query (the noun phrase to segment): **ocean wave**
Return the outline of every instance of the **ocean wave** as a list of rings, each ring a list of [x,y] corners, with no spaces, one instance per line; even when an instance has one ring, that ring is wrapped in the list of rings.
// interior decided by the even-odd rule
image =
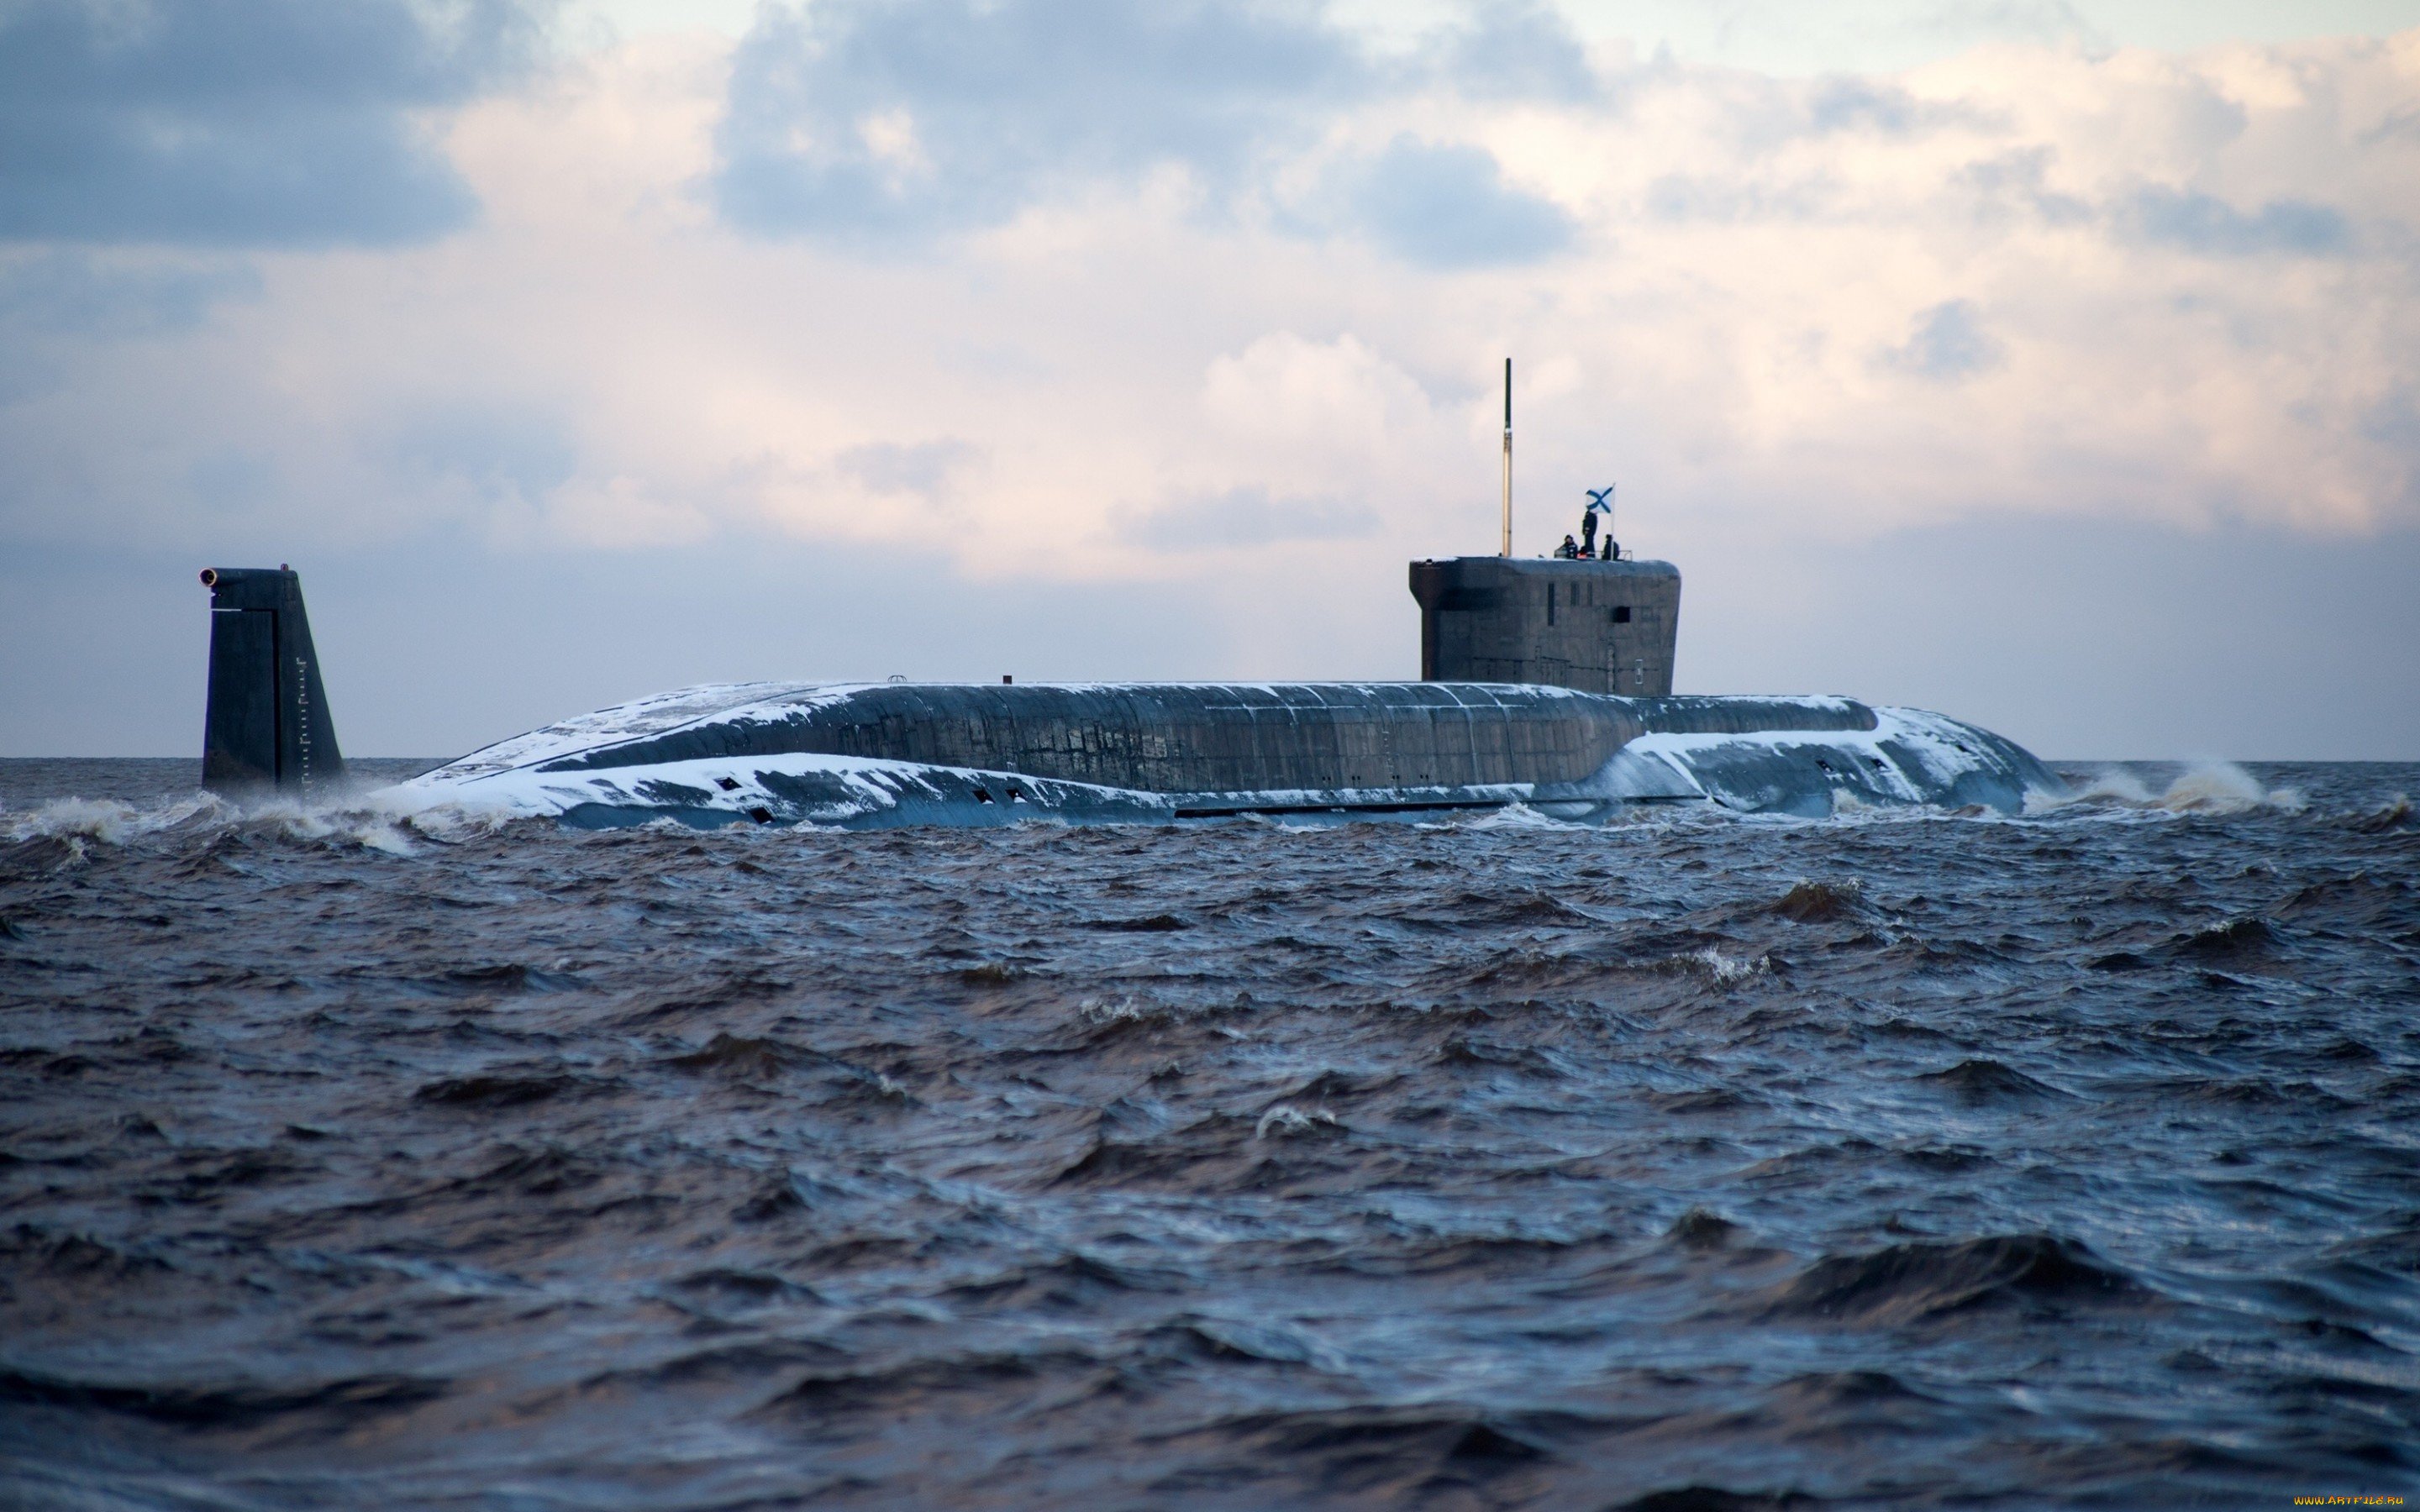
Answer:
[[[2420,1097],[2420,890],[2407,856],[2420,768],[2255,768],[2264,800],[2230,814],[2096,800],[2027,819],[1858,812],[1822,822],[1665,810],[1627,825],[1084,828],[596,831],[385,815],[374,804],[63,807],[0,853],[0,1504],[193,1501],[246,1512],[295,1504],[488,1506],[503,1487],[565,1505],[1385,1505],[2222,1504],[2394,1471],[2405,1450],[2420,1241],[2407,1148]],[[2282,787],[2309,794],[2304,819],[2266,801]],[[384,825],[408,856],[347,836]]]
[[[49,840],[75,843],[79,856],[95,844],[120,849],[163,837],[178,839],[240,831],[285,841],[370,850],[401,856],[418,854],[418,841],[455,843],[526,821],[493,806],[457,803],[425,806],[393,800],[390,789],[375,789],[316,801],[273,795],[232,799],[210,793],[195,793],[147,803],[70,796],[49,799],[33,808],[0,811],[0,844]]]
[[[201,819],[226,818],[238,810],[211,794],[196,794],[142,806],[112,798],[94,799],[71,796],[49,799],[32,810],[0,810],[0,842],[20,842],[41,839],[78,840],[119,847],[136,838]]]
[[[1987,1237],[1955,1243],[1908,1242],[1857,1255],[1824,1257],[1772,1294],[1765,1315],[1794,1317],[1885,1327],[1937,1320],[1981,1308],[2004,1305],[2142,1305],[2157,1294],[2076,1241],[2036,1231]]]
[[[2163,790],[2154,794],[2137,773],[2120,765],[2099,768],[2083,786],[2064,795],[2044,795],[2028,807],[2029,813],[2047,813],[2078,807],[2098,807],[2182,814],[2234,815],[2263,809],[2298,815],[2309,807],[2302,791],[2289,786],[2267,787],[2241,765],[2221,759],[2192,762],[2173,776]]]

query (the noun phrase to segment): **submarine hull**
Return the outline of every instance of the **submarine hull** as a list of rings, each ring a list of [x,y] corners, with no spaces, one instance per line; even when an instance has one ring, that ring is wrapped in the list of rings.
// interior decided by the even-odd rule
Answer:
[[[908,685],[741,684],[690,688],[585,715],[477,751],[395,789],[409,807],[459,803],[599,828],[671,820],[704,828],[737,824],[855,828],[999,825],[1041,818],[1071,823],[1168,824],[1251,813],[1387,815],[1529,806],[1555,817],[1585,821],[1639,803],[1710,803],[1735,810],[1821,817],[1845,809],[1921,805],[2015,811],[2062,784],[2029,753],[1988,732],[1936,715],[1837,698],[1621,697],[1528,684],[1424,682],[1329,684]]]

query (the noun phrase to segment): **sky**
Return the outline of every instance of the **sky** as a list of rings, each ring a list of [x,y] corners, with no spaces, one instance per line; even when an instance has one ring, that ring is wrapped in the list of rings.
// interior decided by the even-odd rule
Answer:
[[[1501,362],[1516,366],[1516,550],[1542,554],[1577,523],[1587,489],[1617,484],[1621,544],[1683,569],[1680,691],[1844,693],[1970,718],[2052,757],[2420,758],[2420,0],[1892,0],[1461,4],[1058,0],[0,0],[0,756],[195,754],[209,626],[199,568],[292,563],[302,575],[339,734],[349,754],[446,756],[596,706],[688,683],[760,678],[1330,678],[1417,675],[1406,561],[1495,549]]]

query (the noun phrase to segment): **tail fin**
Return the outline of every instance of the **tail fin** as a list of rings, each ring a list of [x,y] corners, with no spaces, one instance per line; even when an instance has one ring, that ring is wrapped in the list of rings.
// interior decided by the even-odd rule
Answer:
[[[308,795],[337,783],[345,770],[312,641],[298,575],[283,566],[277,569],[206,569],[199,576],[212,594],[210,656],[203,765],[203,786],[223,793],[270,786]]]

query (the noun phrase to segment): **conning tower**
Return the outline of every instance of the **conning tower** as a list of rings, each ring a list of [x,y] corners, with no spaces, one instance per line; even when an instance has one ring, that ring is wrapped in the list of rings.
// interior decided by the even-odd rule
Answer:
[[[203,785],[223,794],[269,786],[307,795],[344,776],[344,765],[309,629],[298,574],[284,566],[277,569],[204,569],[200,580],[211,591],[211,629],[203,768]]]
[[[1421,679],[1425,681],[1535,684],[1626,696],[1663,696],[1672,691],[1681,579],[1678,568],[1664,561],[1529,559],[1495,556],[1411,563],[1410,589],[1421,610]]]

